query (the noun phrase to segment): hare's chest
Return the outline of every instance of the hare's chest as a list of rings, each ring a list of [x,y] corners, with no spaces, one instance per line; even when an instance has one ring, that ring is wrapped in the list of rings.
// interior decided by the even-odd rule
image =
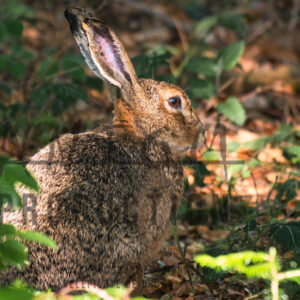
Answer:
[[[141,233],[145,240],[145,243],[149,245],[149,250],[156,246],[159,249],[162,242],[165,238],[166,233],[168,230],[172,214],[175,214],[183,195],[183,172],[181,164],[176,161],[161,161],[159,165],[153,164],[153,168],[149,168],[144,176],[144,180],[146,183],[140,191],[138,206],[139,226]]]

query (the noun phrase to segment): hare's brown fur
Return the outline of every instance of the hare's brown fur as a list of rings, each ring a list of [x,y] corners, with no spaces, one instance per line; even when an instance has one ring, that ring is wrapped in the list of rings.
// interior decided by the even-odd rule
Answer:
[[[59,247],[56,252],[41,245],[30,243],[29,248],[30,265],[22,271],[12,270],[0,278],[0,282],[8,282],[21,275],[29,285],[39,289],[50,289],[57,290],[70,282],[84,281],[104,287],[119,283],[125,284],[132,280],[141,281],[143,267],[152,260],[162,245],[169,225],[171,216],[175,213],[183,194],[183,172],[178,151],[191,146],[198,134],[200,123],[185,93],[176,86],[145,79],[137,79],[130,61],[120,42],[109,29],[85,12],[77,9],[71,9],[68,16],[74,34],[91,68],[99,64],[99,74],[109,85],[110,90],[114,90],[113,84],[120,92],[114,93],[115,115],[113,126],[79,134],[66,134],[45,147],[32,157],[27,167],[37,180],[41,189],[41,194],[33,194],[22,187],[23,199],[27,200],[25,208],[36,203],[35,213],[28,213],[26,223],[21,211],[3,215],[6,222],[12,222],[21,229],[34,229],[45,233],[58,242]],[[178,111],[168,106],[166,99],[178,94],[182,101],[182,107]],[[121,52],[114,58],[110,58],[110,52],[98,56],[100,50],[106,51],[107,41],[111,43],[109,51]],[[100,42],[99,49],[92,50],[92,39]],[[101,27],[96,30],[93,24]],[[102,46],[102,39],[107,39]],[[86,33],[92,28],[92,33]]]
[[[54,238],[60,246],[57,252],[36,244],[30,245],[30,264],[22,274],[25,280],[38,289],[58,289],[70,282],[85,281],[107,287],[117,282],[126,283],[135,276],[159,249],[168,226],[171,213],[175,211],[182,192],[182,170],[180,162],[170,151],[167,145],[159,142],[142,140],[131,137],[110,137],[91,132],[75,135],[67,134],[49,145],[34,156],[27,167],[36,177],[43,192],[39,199],[36,209],[38,213],[36,221],[34,215],[28,214],[27,224],[23,225],[21,214],[18,222],[19,228],[39,230]]]

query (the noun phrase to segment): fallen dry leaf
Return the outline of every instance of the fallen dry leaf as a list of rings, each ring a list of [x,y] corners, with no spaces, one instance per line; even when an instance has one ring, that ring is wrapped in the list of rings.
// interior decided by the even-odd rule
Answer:
[[[283,164],[287,164],[288,163],[286,159],[283,155],[282,150],[278,148],[272,148],[270,144],[269,144],[262,150],[261,150],[258,156],[258,160],[259,160],[262,162],[271,163],[274,161],[276,161]]]

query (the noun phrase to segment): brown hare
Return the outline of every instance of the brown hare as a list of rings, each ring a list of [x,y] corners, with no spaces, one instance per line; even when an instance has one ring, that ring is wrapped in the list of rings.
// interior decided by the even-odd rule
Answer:
[[[0,283],[9,282],[19,276],[31,286],[41,290],[50,288],[55,291],[69,283],[83,281],[103,287],[107,287],[117,283],[127,284],[130,280],[141,283],[143,276],[143,269],[155,256],[163,242],[172,216],[176,211],[183,195],[183,171],[180,159],[184,151],[190,149],[198,138],[201,124],[186,95],[178,86],[148,79],[137,78],[132,64],[121,42],[111,30],[99,20],[93,18],[91,14],[79,8],[68,8],[65,13],[73,34],[88,65],[94,73],[106,82],[114,105],[114,117],[112,125],[79,134],[65,134],[42,149],[32,157],[27,167],[39,183],[41,194],[35,194],[21,187],[23,198],[31,211],[25,223],[23,211],[4,213],[4,221],[14,223],[18,228],[42,231],[55,240],[59,246],[57,252],[37,244],[28,244],[30,263],[25,269],[20,271],[12,269],[1,277]]]

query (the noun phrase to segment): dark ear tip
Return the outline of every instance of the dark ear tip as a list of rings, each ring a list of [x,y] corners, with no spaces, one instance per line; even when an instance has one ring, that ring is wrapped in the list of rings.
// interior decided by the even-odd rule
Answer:
[[[76,14],[74,14],[74,9],[70,7],[68,7],[65,11],[65,13],[64,14],[69,23],[70,27],[71,30],[73,34],[77,32],[78,32],[79,28],[78,27],[78,20]]]
[[[66,19],[69,20],[69,18],[71,10],[69,6],[68,9],[67,7],[64,13]]]

